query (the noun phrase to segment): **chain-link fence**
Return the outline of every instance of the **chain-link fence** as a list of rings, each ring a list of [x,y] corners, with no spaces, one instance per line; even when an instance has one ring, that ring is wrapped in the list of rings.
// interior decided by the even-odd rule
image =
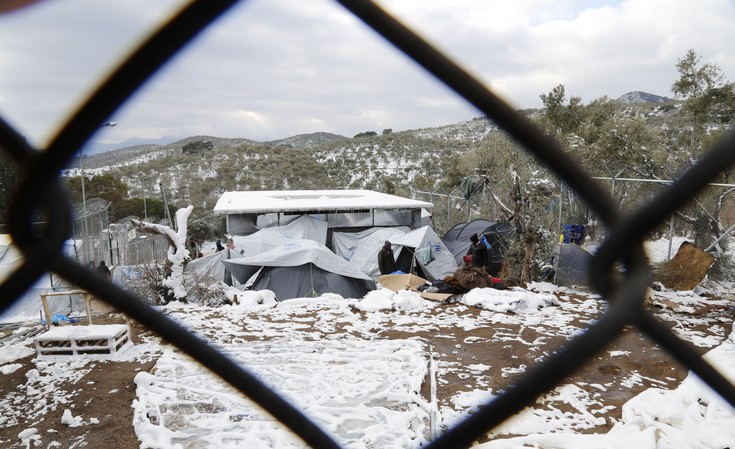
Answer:
[[[729,195],[735,189],[735,185],[728,184],[710,183],[653,229],[649,230],[645,237],[646,247],[649,258],[652,262],[664,262],[670,260],[676,253],[682,242],[687,241],[694,244],[701,249],[716,255],[718,259],[729,260],[732,256],[730,252],[733,227],[735,223],[735,197]],[[673,182],[668,180],[618,178],[596,178],[608,185],[614,199],[624,211],[632,211],[644,207],[651,202]],[[728,273],[717,273],[722,276]]]
[[[104,261],[108,264],[112,265],[112,258],[110,254],[108,209],[111,203],[103,199],[93,198],[75,206],[72,227],[72,238],[74,257],[80,264],[94,268],[100,261]]]
[[[595,356],[628,327],[633,325],[693,372],[731,405],[735,406],[735,387],[688,343],[680,339],[643,306],[651,278],[643,243],[650,234],[667,225],[667,219],[699,198],[722,169],[735,163],[735,135],[730,132],[713,145],[702,158],[676,181],[662,187],[642,205],[624,213],[607,189],[590,175],[552,139],[469,74],[369,0],[343,0],[339,3],[441,82],[488,117],[574,191],[575,199],[589,206],[605,236],[590,263],[591,286],[607,301],[606,311],[567,344],[532,367],[515,384],[425,446],[432,449],[469,447],[473,442],[559,384],[589,359]],[[340,448],[334,438],[237,362],[133,294],[92,273],[89,268],[62,254],[65,242],[72,233],[72,208],[58,176],[93,133],[112,116],[131,95],[202,30],[228,11],[235,1],[199,0],[187,3],[127,57],[76,110],[46,147],[38,150],[5,121],[0,121],[0,147],[21,166],[24,175],[10,206],[10,230],[13,240],[25,254],[24,263],[0,285],[0,307],[3,311],[47,272],[54,272],[98,297],[155,332],[205,366],[263,408],[313,448]],[[39,233],[28,225],[40,209],[49,222]]]
[[[82,265],[94,268],[103,260],[108,266],[121,266],[160,263],[165,259],[168,248],[168,243],[164,237],[159,235],[140,234],[135,230],[129,217],[116,223],[109,223],[109,213],[110,202],[99,198],[93,198],[75,206],[72,227],[71,250],[74,254],[67,254]]]
[[[697,195],[645,235],[644,244],[649,261],[653,267],[671,260],[683,242],[690,242],[702,250],[714,254],[716,262],[710,272],[710,278],[714,280],[732,280],[733,274],[730,268],[735,257],[731,251],[732,233],[735,229],[735,195],[730,195],[735,189],[735,185],[730,184],[710,183]],[[435,204],[433,219],[438,234],[442,235],[454,225],[482,218],[492,221],[503,221],[509,217],[507,206],[502,202],[506,194],[487,188],[469,197],[463,196],[460,189],[455,189],[448,193],[442,190],[430,192],[414,190],[413,195],[418,199],[429,201]],[[579,245],[592,253],[606,238],[606,226],[598,220],[590,207],[576,195],[574,191],[559,183],[560,188],[548,194],[545,200],[545,207],[539,208],[543,216],[540,222],[546,223],[551,240],[562,239],[567,225],[583,225],[583,239],[578,240]],[[621,210],[629,212],[644,207],[674,181],[670,180],[596,177],[609,190],[611,198],[620,206]]]

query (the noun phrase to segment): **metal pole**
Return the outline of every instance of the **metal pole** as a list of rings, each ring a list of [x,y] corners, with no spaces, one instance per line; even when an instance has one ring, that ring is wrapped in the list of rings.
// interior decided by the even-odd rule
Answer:
[[[177,231],[174,227],[175,225],[172,220],[167,201],[163,188],[162,183],[163,182],[159,182],[159,185],[161,193],[163,198],[164,206],[164,211],[165,215],[168,220],[169,224],[170,227],[176,231]]]
[[[110,228],[108,226],[108,235],[109,245],[110,261],[110,265],[113,265],[114,262],[113,257],[112,238],[112,236]]]
[[[564,183],[560,184],[559,207],[558,231],[560,233],[562,233],[562,220],[563,200],[563,187]]]
[[[673,215],[670,220],[669,235],[668,249],[668,253],[667,260],[670,261],[671,259],[672,250],[673,238],[674,226],[674,222]]]
[[[89,244],[87,224],[86,203],[86,198],[83,161],[83,151],[80,150],[79,162],[80,168],[80,175],[82,194],[82,198],[83,202],[82,207],[82,234],[83,256],[83,260],[86,265],[89,260]]]
[[[83,158],[83,153],[80,149],[80,157],[79,161],[80,167],[81,187],[82,191],[83,209],[83,210],[86,214],[86,199],[84,175]]]
[[[451,195],[447,194],[447,225],[446,223],[447,229],[452,225],[451,221],[450,212],[450,196]]]

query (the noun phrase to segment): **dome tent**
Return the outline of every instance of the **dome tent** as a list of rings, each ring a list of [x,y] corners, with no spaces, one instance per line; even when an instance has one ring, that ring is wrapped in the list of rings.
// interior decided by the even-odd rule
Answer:
[[[514,237],[515,233],[513,227],[506,222],[494,222],[484,219],[476,219],[469,222],[456,224],[446,232],[442,240],[444,244],[453,254],[458,265],[462,265],[462,257],[466,255],[470,245],[470,237],[474,234],[480,236],[484,235],[487,239],[491,246],[492,250],[488,252],[488,257],[491,274],[497,274],[509,244],[509,240]]]

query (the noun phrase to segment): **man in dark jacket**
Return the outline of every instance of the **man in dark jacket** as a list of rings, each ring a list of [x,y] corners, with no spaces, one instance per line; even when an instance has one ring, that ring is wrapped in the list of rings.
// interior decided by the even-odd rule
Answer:
[[[487,263],[487,250],[484,244],[480,242],[477,234],[473,234],[470,238],[471,244],[468,250],[467,255],[472,255],[472,267],[484,268]]]
[[[392,245],[390,241],[385,241],[384,245],[378,254],[378,261],[379,269],[381,274],[390,274],[397,271],[394,255],[391,245]]]
[[[100,261],[99,265],[96,269],[97,272],[106,277],[109,278],[111,277],[111,273],[109,269],[106,265],[104,261]]]

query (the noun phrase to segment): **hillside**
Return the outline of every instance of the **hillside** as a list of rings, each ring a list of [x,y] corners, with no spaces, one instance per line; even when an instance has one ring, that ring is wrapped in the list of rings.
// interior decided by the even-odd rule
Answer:
[[[86,175],[107,172],[128,184],[130,196],[140,198],[160,193],[159,185],[164,187],[171,203],[175,205],[191,204],[195,206],[194,217],[209,216],[219,196],[225,191],[244,190],[315,189],[369,189],[410,196],[412,189],[432,191],[457,167],[457,158],[466,152],[484,148],[500,131],[495,124],[485,118],[479,117],[468,121],[437,127],[394,132],[352,138],[321,132],[265,142],[258,142],[245,138],[222,138],[211,136],[194,136],[166,145],[139,145],[85,157],[83,163]],[[672,133],[681,127],[671,125],[677,118],[678,109],[674,103],[661,103],[653,96],[636,92],[626,95],[625,105],[618,113],[643,120],[650,126]],[[78,163],[65,172],[65,176],[80,176]],[[201,145],[203,150],[193,153],[182,150],[188,145]],[[540,110],[521,111],[533,120],[539,118]]]

